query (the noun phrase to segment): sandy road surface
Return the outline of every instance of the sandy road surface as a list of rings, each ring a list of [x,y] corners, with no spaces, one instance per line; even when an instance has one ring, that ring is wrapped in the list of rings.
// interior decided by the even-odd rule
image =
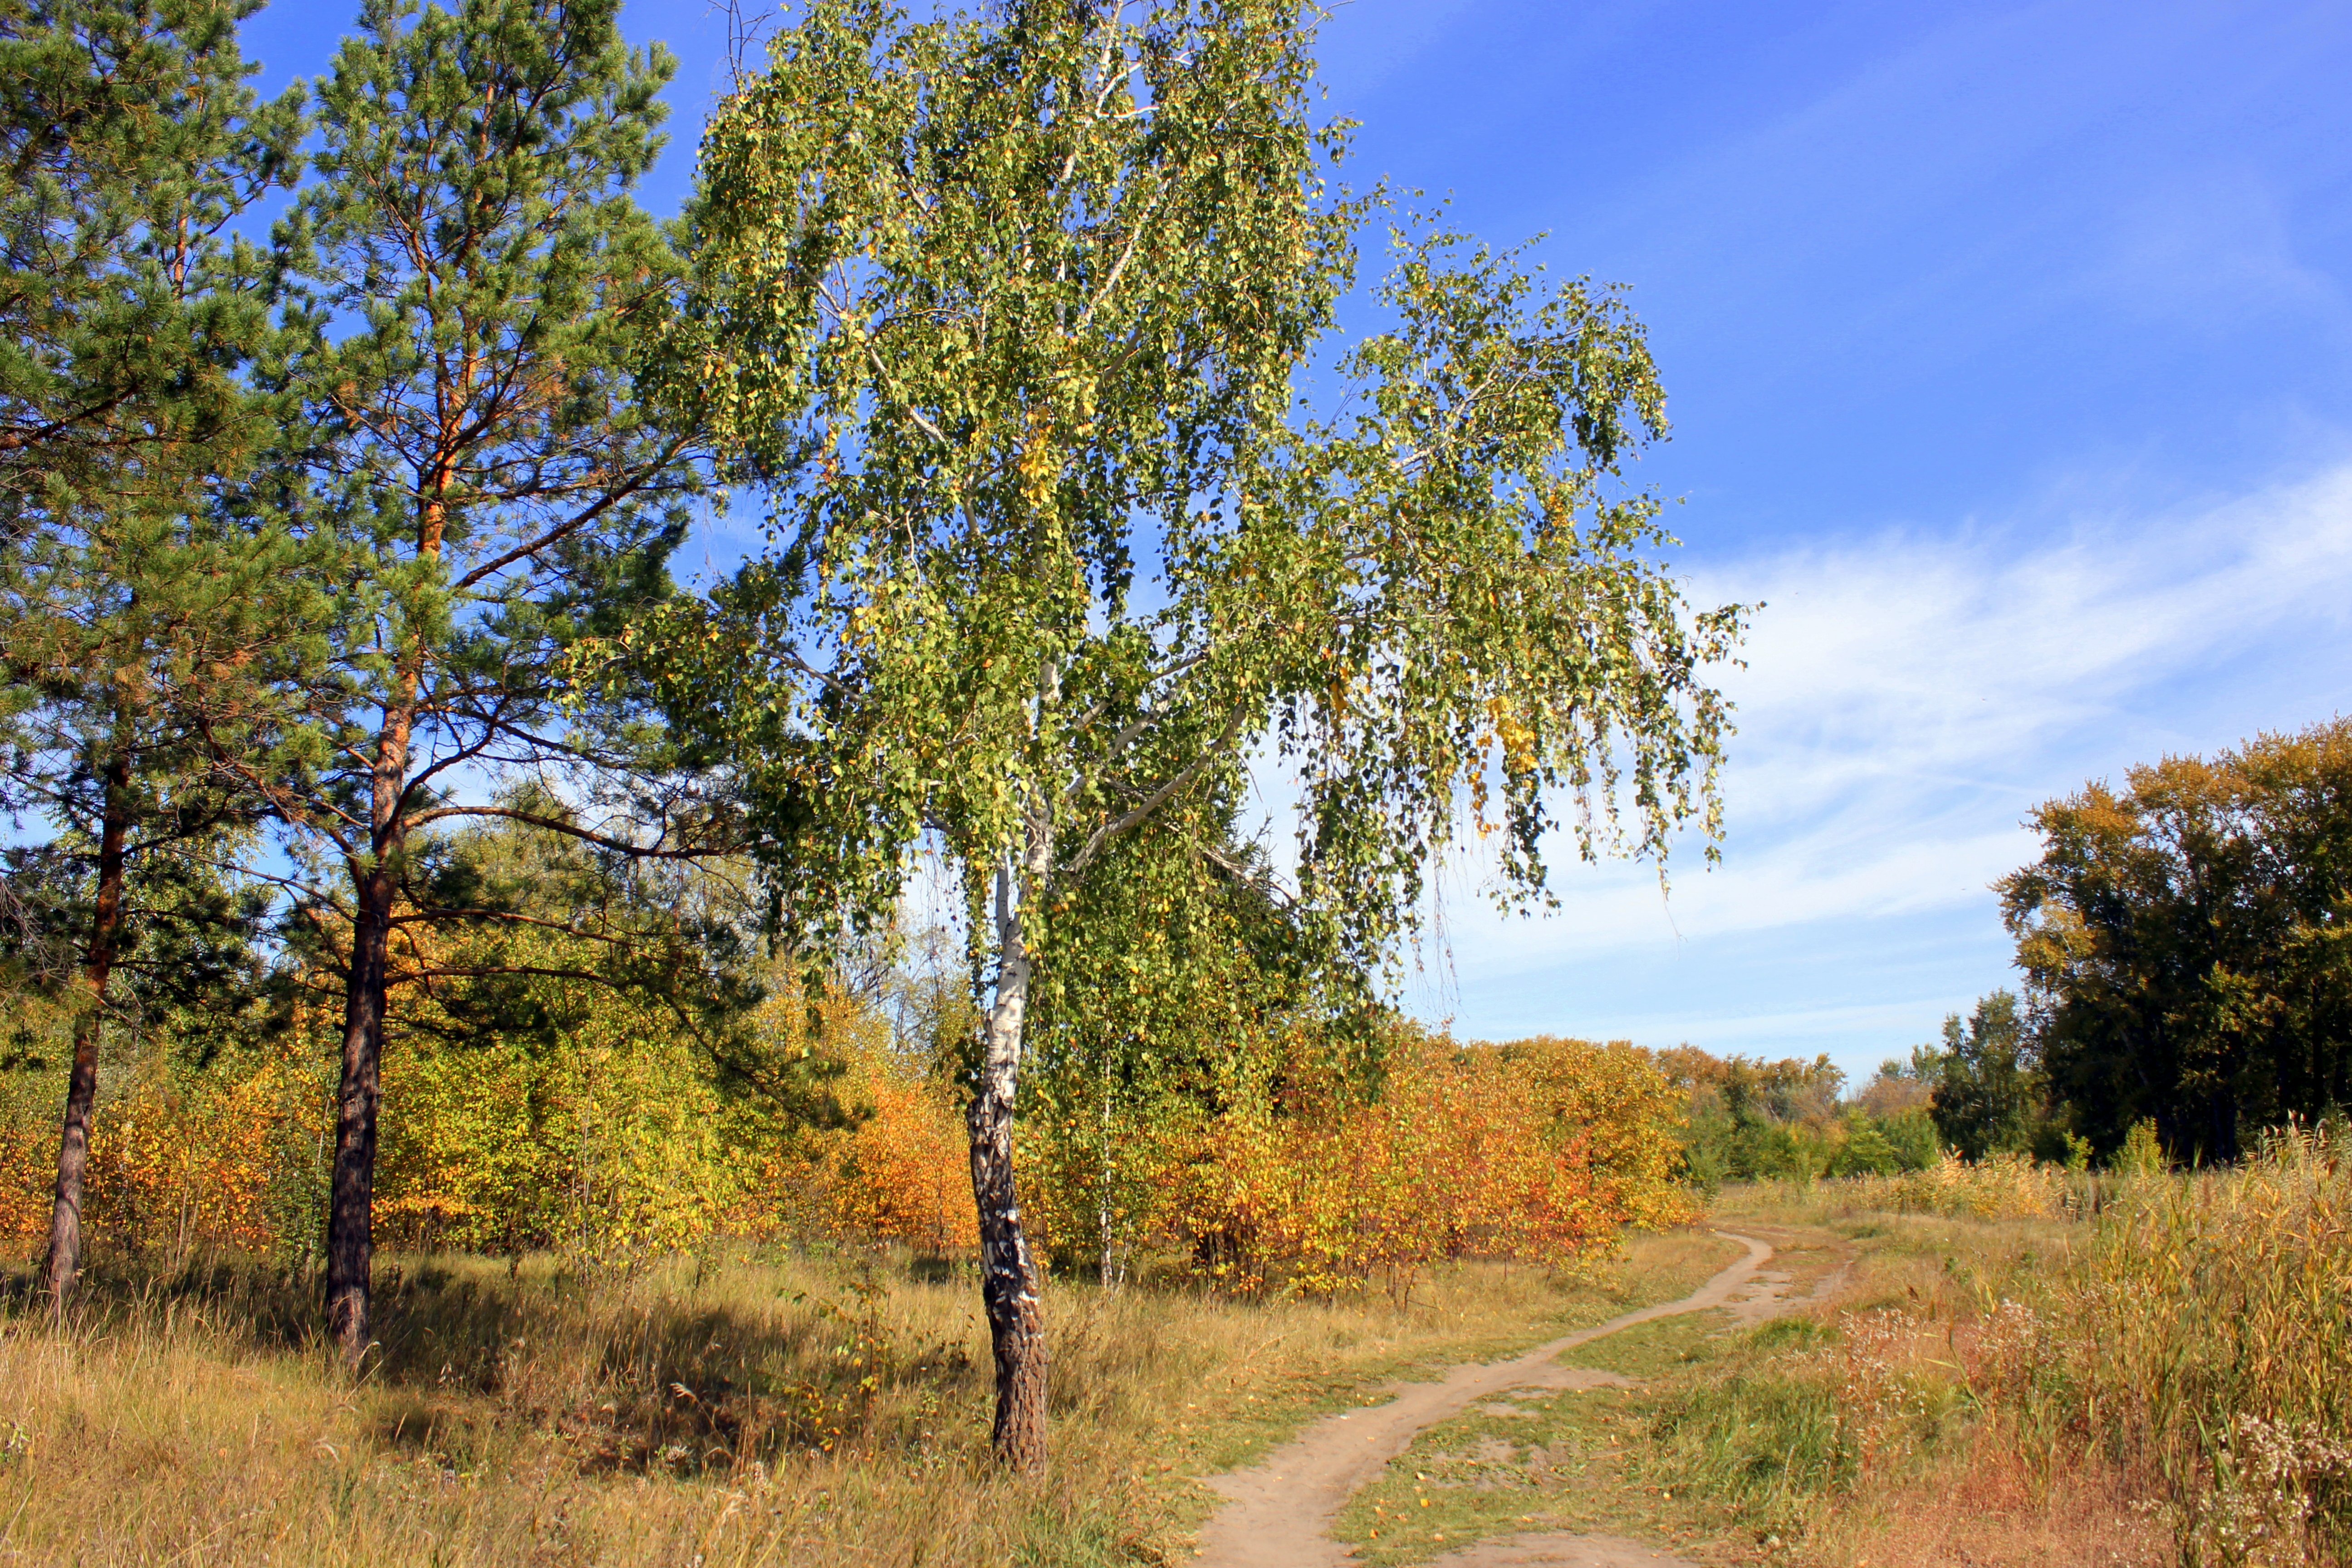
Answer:
[[[1768,1315],[1784,1300],[1790,1283],[1786,1275],[1759,1274],[1773,1249],[1756,1238],[1717,1232],[1747,1247],[1747,1255],[1683,1300],[1643,1308],[1564,1336],[1506,1362],[1455,1367],[1442,1382],[1395,1385],[1397,1397],[1389,1404],[1324,1417],[1254,1467],[1212,1478],[1209,1484],[1228,1500],[1201,1532],[1200,1568],[1343,1568],[1360,1562],[1350,1550],[1331,1540],[1327,1531],[1349,1497],[1401,1453],[1422,1428],[1453,1416],[1481,1398],[1525,1387],[1570,1389],[1626,1384],[1616,1373],[1557,1365],[1560,1353],[1633,1325],[1685,1313],[1727,1307],[1745,1319]],[[1695,1568],[1683,1561],[1629,1540],[1591,1536],[1530,1534],[1481,1543],[1438,1558],[1431,1568]]]

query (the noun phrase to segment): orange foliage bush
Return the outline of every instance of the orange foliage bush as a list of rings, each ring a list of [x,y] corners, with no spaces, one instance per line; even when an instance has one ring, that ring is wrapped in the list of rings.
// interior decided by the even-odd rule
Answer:
[[[27,1257],[31,1248],[46,1243],[57,1158],[57,1131],[45,1128],[30,1116],[12,1118],[0,1126],[0,1243],[11,1258]]]
[[[290,1062],[274,1060],[183,1077],[150,1070],[100,1106],[93,1128],[84,1198],[84,1231],[97,1248],[183,1258],[199,1246],[263,1251],[278,1241],[270,1194],[289,1125],[302,1110],[309,1082]],[[0,1235],[18,1258],[35,1257],[47,1242],[58,1151],[56,1123],[27,1114],[12,1119],[0,1136]]]
[[[1672,1143],[1657,1115],[1671,1096],[1647,1093],[1639,1055],[1529,1058],[1532,1054],[1419,1038],[1395,1055],[1379,1098],[1352,1103],[1324,1089],[1318,1103],[1262,1104],[1220,1116],[1202,1126],[1169,1217],[1199,1272],[1227,1289],[1258,1291],[1278,1281],[1307,1294],[1353,1289],[1376,1279],[1402,1297],[1426,1266],[1442,1258],[1479,1257],[1558,1263],[1608,1247],[1624,1223],[1666,1224],[1686,1214],[1663,1177]],[[1584,1074],[1597,1060],[1625,1075],[1639,1092],[1615,1100]],[[1650,1156],[1651,1143],[1666,1144],[1666,1157]]]
[[[139,1086],[100,1123],[93,1136],[87,1208],[99,1232],[180,1257],[197,1245],[260,1250],[272,1241],[265,1203],[278,1123],[289,1108],[281,1073],[268,1068],[249,1076],[185,1090],[155,1079]]]
[[[738,1219],[738,1229],[805,1228],[834,1236],[897,1240],[935,1257],[978,1245],[964,1127],[949,1096],[885,1059],[856,1058],[838,1092],[861,1116],[850,1128],[803,1134],[768,1160],[760,1194]]]
[[[730,1218],[730,1229],[750,1235],[788,1231],[836,1237],[894,1240],[935,1257],[978,1246],[965,1131],[955,1092],[895,1049],[884,1023],[837,995],[824,1003],[817,1036],[845,1069],[831,1088],[852,1119],[845,1127],[799,1130],[765,1155],[760,1178]],[[799,1000],[786,995],[768,1005],[779,1014],[771,1026],[790,1031],[803,1028]]]
[[[1545,1136],[1555,1144],[1581,1139],[1586,1163],[1601,1191],[1628,1223],[1653,1228],[1690,1222],[1698,1212],[1690,1189],[1678,1179],[1687,1095],[1669,1076],[1657,1054],[1622,1040],[1604,1043],[1537,1036],[1496,1047],[1501,1070],[1519,1082],[1530,1103],[1547,1118]]]

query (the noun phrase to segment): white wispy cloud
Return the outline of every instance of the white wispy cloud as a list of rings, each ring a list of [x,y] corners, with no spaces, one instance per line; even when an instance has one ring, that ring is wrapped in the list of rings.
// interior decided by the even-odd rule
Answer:
[[[1741,725],[1724,779],[1730,816],[1722,865],[1703,870],[1694,843],[1677,852],[1670,899],[1647,867],[1565,867],[1555,881],[1564,907],[1535,921],[1497,917],[1472,895],[1475,866],[1456,866],[1447,879],[1448,984],[1429,988],[1423,1010],[1454,1013],[1474,1034],[1483,1015],[1518,1016],[1564,970],[1668,946],[1688,958],[1739,937],[1812,932],[1866,969],[1886,922],[1940,915],[1981,925],[1995,921],[1990,882],[2034,853],[2021,819],[2035,803],[2168,752],[2225,747],[2262,729],[2300,726],[2336,711],[2352,658],[2352,463],[2252,496],[2147,513],[2124,506],[2053,505],[2013,521],[1902,531],[1709,563],[1694,575],[1695,600],[1764,602],[1747,647],[1748,668],[1727,676]],[[1757,996],[1756,1010],[1795,1018],[1832,1007],[1832,998]],[[1742,999],[1701,990],[1682,998],[1686,1017],[1720,1016]]]

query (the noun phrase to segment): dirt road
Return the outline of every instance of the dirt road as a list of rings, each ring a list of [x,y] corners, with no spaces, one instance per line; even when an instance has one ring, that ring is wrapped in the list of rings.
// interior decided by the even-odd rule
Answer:
[[[1458,1414],[1475,1401],[1515,1388],[1573,1389],[1626,1384],[1616,1373],[1557,1365],[1560,1353],[1633,1325],[1680,1314],[1727,1307],[1744,1320],[1769,1315],[1787,1296],[1789,1277],[1761,1271],[1773,1248],[1748,1237],[1717,1233],[1748,1247],[1747,1255],[1683,1300],[1643,1308],[1550,1342],[1509,1361],[1457,1367],[1441,1382],[1397,1385],[1393,1402],[1325,1417],[1253,1467],[1213,1478],[1209,1484],[1228,1500],[1201,1532],[1200,1568],[1347,1568],[1360,1560],[1328,1535],[1328,1528],[1349,1496],[1402,1452],[1419,1430]],[[1694,1568],[1691,1564],[1637,1542],[1605,1537],[1533,1533],[1480,1544],[1437,1558],[1431,1568]]]

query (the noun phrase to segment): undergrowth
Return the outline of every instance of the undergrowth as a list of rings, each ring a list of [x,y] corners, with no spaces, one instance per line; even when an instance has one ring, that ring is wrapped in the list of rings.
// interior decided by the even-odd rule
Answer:
[[[2352,1143],[2341,1136],[2286,1133],[2231,1170],[2091,1176],[2002,1163],[1975,1171],[1728,1189],[1716,1217],[1775,1241],[1777,1267],[1841,1281],[1831,1299],[1750,1328],[1716,1313],[1653,1322],[1578,1349],[1568,1359],[1608,1375],[1590,1388],[1493,1399],[1425,1432],[1342,1516],[1341,1531],[1370,1563],[1402,1568],[1480,1539],[1553,1530],[1630,1534],[1701,1562],[1952,1568],[2052,1563],[2234,1568],[2352,1565]],[[1851,1268],[1832,1270],[1824,1246],[1851,1254]]]
[[[1702,1490],[1759,1540],[1799,1542],[1822,1562],[2034,1561],[2056,1535],[2078,1561],[2174,1562],[2189,1568],[2352,1564],[2352,1139],[2289,1131],[2229,1170],[2107,1176],[1994,1167],[1969,1180],[1823,1182],[1802,1192],[1732,1194],[1729,1208],[1833,1225],[1864,1253],[1856,1285],[1841,1307],[1761,1329],[1652,1405],[1643,1473],[1661,1485]],[[1959,1498],[2000,1499],[2015,1558],[1958,1542],[1990,1529]],[[1952,1544],[1947,1556],[1915,1537],[1921,1530]]]

